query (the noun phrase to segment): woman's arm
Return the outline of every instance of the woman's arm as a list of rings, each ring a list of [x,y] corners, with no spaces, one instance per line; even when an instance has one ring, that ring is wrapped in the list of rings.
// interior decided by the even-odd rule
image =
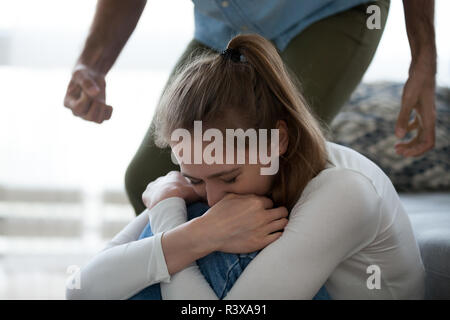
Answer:
[[[209,285],[205,280],[197,264],[194,262],[171,276],[171,281],[176,281],[176,286],[167,286],[166,283],[160,283],[161,293],[163,300],[170,300],[185,299],[188,297],[188,299],[211,300],[218,300],[217,296]],[[172,201],[172,210],[168,210],[164,212],[158,211],[150,217],[150,224],[154,233],[170,232],[170,230],[184,224],[187,219],[187,209],[184,201],[180,198],[177,198],[183,201]],[[201,295],[191,294],[201,292]],[[166,256],[169,254],[163,249]],[[199,219],[190,221],[200,221]],[[165,248],[165,242],[162,247]]]
[[[301,200],[291,211],[289,222],[280,238],[263,249],[246,268],[228,294],[224,299],[311,299],[326,281],[338,264],[358,251],[372,241],[376,234],[379,222],[379,209],[380,199],[370,181],[359,173],[350,170],[334,169],[315,177],[303,192]],[[193,291],[198,299],[211,299],[211,290],[204,278],[193,276],[191,287],[186,289],[183,281],[173,278],[171,282],[161,286],[162,294],[173,295],[180,299],[188,299]]]
[[[339,264],[369,244],[376,237],[380,215],[380,198],[369,179],[357,172],[346,169],[337,168],[329,171],[314,181],[306,191],[304,200],[296,205],[291,213],[289,222],[282,237],[259,253],[247,267],[228,294],[225,299],[304,299],[312,299]]]
[[[160,282],[170,282],[170,277],[175,271],[168,269],[168,265],[175,265],[179,268],[186,267],[197,259],[207,254],[200,249],[205,247],[205,242],[198,233],[194,222],[188,222],[179,227],[167,232],[167,238],[171,241],[165,241],[164,250],[169,252],[177,253],[165,258],[161,240],[163,232],[156,233],[151,237],[139,240],[137,239],[152,215],[165,214],[168,218],[175,216],[186,222],[186,210],[183,198],[172,197],[159,202],[150,210],[146,210],[132,221],[118,234],[110,241],[106,247],[92,259],[77,273],[72,276],[80,278],[80,289],[66,287],[66,299],[127,299],[149,285]]]

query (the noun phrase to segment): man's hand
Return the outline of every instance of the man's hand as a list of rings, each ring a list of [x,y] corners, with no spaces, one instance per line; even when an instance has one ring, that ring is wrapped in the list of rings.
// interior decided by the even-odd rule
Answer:
[[[72,110],[73,114],[86,120],[95,122],[100,124],[105,120],[109,120],[111,116],[113,108],[105,103],[105,99],[106,95],[105,90],[106,85],[105,76],[83,65],[78,65],[73,72],[71,80],[69,83],[64,101],[64,106]]]
[[[435,104],[435,97],[436,53],[434,22],[434,0],[403,0],[406,28],[411,51],[411,64],[409,70],[409,77],[403,89],[402,104],[395,129],[395,133],[398,138],[403,138],[407,132],[417,129],[417,133],[415,137],[409,141],[397,143],[395,147],[397,153],[406,157],[411,156],[419,156],[423,154],[434,147],[435,141],[435,121],[436,117]],[[415,110],[415,116],[413,120],[409,122],[410,117],[413,110]]]
[[[435,146],[435,121],[436,117],[435,104],[435,78],[426,65],[412,65],[410,69],[410,75],[403,89],[402,104],[396,125],[395,133],[398,138],[403,138],[407,132],[418,129],[415,137],[408,141],[396,143],[395,148],[397,153],[406,157],[413,156],[420,156]],[[410,116],[414,108],[415,116],[413,120],[409,122]]]
[[[172,197],[181,197],[188,203],[189,203],[201,200],[201,198],[195,191],[192,186],[184,176],[178,171],[171,171],[167,174],[160,177],[148,184],[147,188],[142,195],[143,202],[148,209],[150,209],[162,200]]]
[[[95,122],[100,124],[105,120],[109,120],[111,116],[113,108],[105,103],[105,76],[111,68],[131,34],[134,30],[146,4],[146,0],[121,1],[109,0],[98,0],[96,10],[92,24],[82,52],[73,71],[72,77],[68,86],[64,100],[64,106],[72,110],[73,114],[86,120]]]

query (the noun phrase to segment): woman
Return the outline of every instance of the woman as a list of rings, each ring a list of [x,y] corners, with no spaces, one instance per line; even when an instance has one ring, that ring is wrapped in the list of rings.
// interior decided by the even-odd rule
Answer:
[[[311,1],[279,0],[260,1],[226,1],[229,5],[225,8],[220,5],[219,1],[194,1],[195,30],[193,39],[188,44],[169,76],[166,86],[171,82],[176,71],[184,66],[193,57],[202,52],[221,53],[234,35],[244,32],[257,33],[272,41],[286,65],[301,82],[304,96],[320,125],[326,130],[362,79],[374,56],[386,25],[391,0],[370,1],[366,0],[315,0]],[[155,143],[151,132],[155,124],[153,119],[148,130],[127,168],[125,176],[125,187],[128,198],[137,215],[146,210],[141,197],[148,184],[157,178],[180,168],[170,161],[170,148],[160,149]],[[115,36],[117,32],[104,32],[107,28],[119,27],[110,25],[110,19],[105,19],[104,29],[100,23],[96,34],[93,29],[90,38],[95,40],[89,43],[83,52],[82,59],[88,66],[91,59],[101,65],[112,65],[108,58],[115,55],[109,48],[120,48],[120,44],[113,45],[106,41],[95,42],[104,34],[111,35],[107,40],[117,42],[121,38]],[[369,17],[368,10],[374,4],[380,9],[380,29],[369,29],[366,24]],[[421,26],[421,19],[410,18],[411,24],[421,30],[430,25]],[[98,12],[110,12],[112,4],[109,2],[108,8],[98,7]],[[243,24],[250,28],[245,31],[240,28]],[[124,26],[118,33],[128,29]],[[128,12],[122,8],[121,12]],[[98,52],[103,52],[99,57]]]
[[[227,293],[224,299],[312,299],[324,284],[332,299],[422,299],[424,294],[424,270],[418,247],[408,217],[390,180],[373,162],[351,149],[326,141],[317,121],[307,105],[273,45],[260,36],[247,34],[232,38],[225,53],[200,55],[179,72],[164,93],[157,111],[154,135],[158,146],[170,146],[180,165],[180,172],[173,172],[150,183],[142,198],[148,208],[115,237],[106,248],[81,269],[81,290],[68,290],[67,298],[129,298],[149,285],[160,283],[162,298],[167,299],[214,299],[218,297],[201,272],[195,261],[217,252],[236,254],[258,252]],[[193,133],[195,121],[202,121],[202,126],[226,134],[226,129],[278,129],[278,137],[265,142],[258,137],[260,149],[266,142],[272,160],[279,160],[279,169],[275,174],[263,175],[260,170],[269,166],[259,158],[256,164],[249,163],[251,142],[245,145],[245,164],[239,164],[235,159],[230,163],[189,163],[183,160],[189,149],[180,150],[172,135],[178,128]],[[203,214],[188,220],[186,204],[206,201],[210,208]],[[148,222],[155,235],[137,240]],[[206,143],[197,148],[193,140],[193,154],[204,153],[210,146]]]

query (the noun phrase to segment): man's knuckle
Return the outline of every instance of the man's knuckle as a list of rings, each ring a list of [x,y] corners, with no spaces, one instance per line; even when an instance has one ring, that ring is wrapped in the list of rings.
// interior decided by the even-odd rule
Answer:
[[[89,78],[85,77],[82,81],[82,85],[85,87],[91,87],[93,83],[92,83],[93,81]]]
[[[85,70],[79,69],[81,70],[76,70],[73,74],[72,78],[75,83],[81,85],[86,78],[86,74]]]
[[[74,113],[78,116],[82,116],[86,115],[86,112],[83,112],[83,106],[78,104],[76,105],[75,105],[72,109]]]
[[[75,70],[72,74],[72,77],[74,81],[75,82],[76,82],[76,78],[79,78],[82,72],[82,70],[80,69]]]
[[[423,149],[428,149],[433,147],[435,142],[433,138],[429,137],[425,137],[422,141],[421,146]]]
[[[71,99],[67,94],[64,99],[63,104],[65,107],[70,108],[71,104]]]

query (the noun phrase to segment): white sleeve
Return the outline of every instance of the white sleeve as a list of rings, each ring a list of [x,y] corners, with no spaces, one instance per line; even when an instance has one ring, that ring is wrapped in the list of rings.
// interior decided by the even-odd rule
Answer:
[[[127,299],[148,286],[160,282],[170,282],[170,275],[168,271],[161,244],[162,232],[156,232],[152,229],[154,236],[138,240],[139,236],[153,214],[160,216],[170,212],[173,208],[174,197],[160,202],[150,210],[145,210],[133,220],[110,241],[103,250],[96,255],[82,268],[69,279],[66,288],[66,299]],[[79,279],[79,288],[73,285],[73,279]]]
[[[307,185],[300,199],[291,211],[288,222],[281,237],[262,250],[245,269],[225,298],[227,300],[258,299],[312,299],[339,263],[360,250],[375,238],[379,222],[380,199],[374,187],[366,177],[354,171],[336,168],[320,174]],[[197,284],[189,288],[179,285],[174,281],[167,285],[180,296],[188,297],[189,293],[195,292],[195,296],[205,300],[210,296],[204,277],[196,277]]]
[[[193,300],[197,299],[202,300],[219,300],[203,276],[195,261],[182,270],[172,275],[170,282],[160,284],[162,300]],[[187,210],[185,202],[182,198],[175,197],[166,199],[165,211],[158,210],[150,215],[150,225],[154,233],[162,233],[178,226],[187,221]]]

